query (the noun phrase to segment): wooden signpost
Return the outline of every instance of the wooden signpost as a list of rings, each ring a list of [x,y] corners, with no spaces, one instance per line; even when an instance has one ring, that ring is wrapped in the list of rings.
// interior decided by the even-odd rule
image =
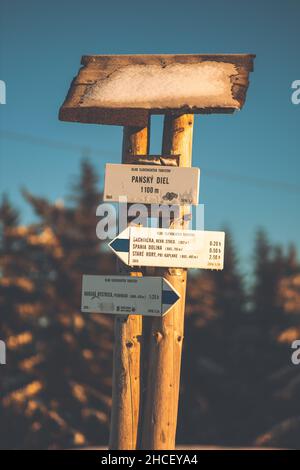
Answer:
[[[119,271],[127,276],[117,276],[118,281],[113,283],[110,276],[83,276],[83,311],[109,312],[116,314],[112,412],[109,448],[114,449],[174,449],[176,432],[180,376],[181,355],[184,331],[184,309],[186,292],[187,268],[195,267],[223,269],[224,234],[220,232],[189,232],[185,204],[197,204],[199,189],[199,170],[191,168],[194,113],[231,113],[242,108],[246,98],[249,74],[253,68],[254,55],[235,54],[195,54],[190,55],[148,55],[86,56],[82,58],[82,67],[73,82],[59,115],[61,120],[126,126],[123,133],[122,163],[127,165],[107,165],[104,194],[106,201],[118,201],[120,196],[126,197],[129,203],[139,202],[179,206],[179,216],[171,218],[168,229],[161,229],[133,228],[130,219],[128,232],[117,237],[111,244],[120,259]],[[149,154],[150,114],[165,114],[161,157],[152,158]],[[146,271],[132,266],[138,265],[155,267],[155,276],[142,278]],[[163,307],[159,307],[166,295],[173,297]],[[187,238],[194,249],[191,254],[185,242]],[[120,241],[126,244],[125,250],[120,248]]]

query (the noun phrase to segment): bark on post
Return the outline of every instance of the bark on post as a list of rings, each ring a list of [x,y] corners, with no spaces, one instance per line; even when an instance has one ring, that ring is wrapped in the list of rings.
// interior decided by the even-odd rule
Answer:
[[[149,366],[142,435],[142,449],[175,449],[180,378],[181,358],[184,329],[184,316],[187,273],[186,269],[167,269],[156,269],[156,274],[165,277],[181,295],[181,299],[176,304],[164,317],[151,319],[152,323],[150,339]],[[184,114],[179,116],[165,115],[162,154],[180,154],[179,166],[186,167],[191,166],[192,152],[192,143],[194,116],[190,114]]]
[[[126,317],[122,316],[117,316],[115,320],[115,339],[113,369],[113,383],[112,402],[111,423],[109,445],[109,449],[124,450],[132,450],[136,449],[139,418],[140,400],[140,370],[141,366],[140,362],[142,327],[142,316],[138,315],[130,315]],[[149,153],[149,142],[150,125],[144,128],[130,127],[123,127],[122,163],[128,163],[131,155],[136,155],[140,154],[144,155]],[[123,265],[118,268],[122,273],[126,272],[133,276],[142,276],[141,272],[134,271]]]

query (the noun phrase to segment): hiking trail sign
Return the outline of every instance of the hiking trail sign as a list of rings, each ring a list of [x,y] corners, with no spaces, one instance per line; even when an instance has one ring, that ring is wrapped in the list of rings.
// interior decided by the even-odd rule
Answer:
[[[82,312],[95,313],[105,313],[121,315],[135,315],[162,316],[179,300],[180,296],[167,280],[161,277],[147,277],[84,275],[82,283]]]
[[[204,231],[173,229],[150,228],[138,227],[128,227],[113,240],[108,245],[116,255],[126,264],[132,266],[146,266],[167,267],[190,268],[213,269],[222,270],[224,263],[224,251],[225,233],[214,231]]]
[[[147,165],[136,165],[112,164],[106,163],[104,191],[104,201],[113,202],[119,202],[125,195],[128,203],[160,204],[181,205],[198,204],[200,170],[197,168],[183,168],[167,166]]]

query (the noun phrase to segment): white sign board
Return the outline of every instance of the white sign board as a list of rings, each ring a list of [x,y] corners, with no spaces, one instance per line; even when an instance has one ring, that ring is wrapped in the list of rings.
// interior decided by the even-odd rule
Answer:
[[[146,228],[139,227],[130,227],[124,231],[108,245],[124,263],[134,266],[180,267],[187,268],[215,269],[219,270],[223,269],[224,261],[224,255],[225,233],[213,231],[201,231],[174,229]]]
[[[180,296],[173,288],[169,282],[162,277],[144,277],[122,276],[110,276],[84,275],[82,283],[82,304],[81,308],[82,312],[95,313],[107,313],[119,315],[135,315],[162,316],[177,302]]]
[[[184,168],[167,166],[143,165],[112,164],[106,163],[104,191],[104,201],[119,202],[122,197],[126,197],[128,203],[162,204],[177,205],[198,204],[200,170],[197,168]]]

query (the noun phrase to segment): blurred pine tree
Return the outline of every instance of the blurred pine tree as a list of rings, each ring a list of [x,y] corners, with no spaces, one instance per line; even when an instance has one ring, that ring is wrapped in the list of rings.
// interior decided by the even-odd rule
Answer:
[[[13,210],[4,200],[0,214],[4,228],[1,237],[1,263],[3,274],[1,285],[5,305],[1,306],[1,323],[7,339],[8,359],[5,369],[6,377],[1,406],[6,413],[5,426],[1,423],[0,440],[1,446],[6,443],[9,447],[41,447],[83,445],[107,441],[111,392],[112,334],[112,317],[101,315],[82,315],[80,311],[81,278],[83,273],[108,273],[113,267],[112,258],[109,254],[101,252],[101,242],[95,237],[96,219],[96,208],[101,199],[94,168],[86,161],[82,161],[80,180],[73,188],[70,198],[73,204],[67,208],[62,204],[55,204],[22,191],[38,217],[40,223],[26,227],[18,226]]]

